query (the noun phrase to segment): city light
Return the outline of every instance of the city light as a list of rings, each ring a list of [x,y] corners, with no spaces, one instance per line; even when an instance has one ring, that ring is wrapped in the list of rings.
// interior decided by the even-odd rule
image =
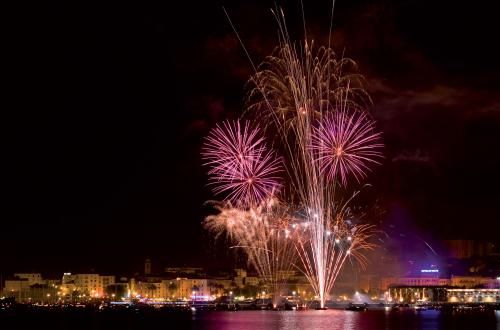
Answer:
[[[437,269],[421,269],[421,272],[424,273],[437,273],[440,271]]]
[[[151,328],[183,328],[183,322],[227,328],[409,327],[459,325],[485,329],[482,318],[488,323],[500,321],[500,247],[494,234],[499,154],[494,136],[500,137],[496,110],[500,94],[494,92],[500,71],[490,46],[495,44],[492,31],[483,24],[495,22],[481,5],[428,8],[416,0],[409,5],[385,4],[342,4],[340,13],[313,7],[314,1],[308,2],[301,16],[296,3],[291,16],[303,19],[287,27],[286,6],[270,9],[278,28],[268,32],[268,19],[247,16],[258,10],[250,4],[229,6],[239,18],[245,16],[242,36],[224,8],[230,24],[220,22],[220,12],[188,3],[189,10],[179,12],[169,6],[84,9],[83,50],[70,53],[78,58],[63,61],[63,81],[57,71],[43,76],[44,84],[28,76],[37,74],[30,66],[12,87],[34,87],[37,93],[21,88],[17,102],[36,104],[22,108],[38,110],[47,98],[66,97],[68,88],[82,95],[69,95],[70,105],[64,116],[46,116],[44,112],[33,117],[20,110],[19,133],[9,140],[9,203],[17,215],[3,224],[3,255],[0,261],[0,314],[20,310],[20,321],[33,310],[39,315],[43,309],[51,317],[52,326],[71,324],[99,327],[100,321],[123,327],[151,325]],[[38,60],[28,64],[57,70],[67,53],[46,56],[45,52],[32,52]],[[347,56],[353,54],[369,62],[359,65]],[[82,67],[79,70],[67,70],[65,62]],[[431,10],[433,19],[418,20]],[[160,116],[142,109],[159,109]],[[367,79],[358,68],[367,68]]]

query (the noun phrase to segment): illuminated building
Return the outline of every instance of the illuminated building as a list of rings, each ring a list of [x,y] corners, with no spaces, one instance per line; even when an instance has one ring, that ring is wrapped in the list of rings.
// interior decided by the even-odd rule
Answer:
[[[99,279],[101,283],[101,287],[102,287],[104,291],[108,286],[116,284],[115,283],[115,276],[113,275],[101,275],[100,274]]]
[[[211,296],[211,292],[208,283],[208,279],[194,279],[180,278],[176,280],[177,282],[178,288],[176,292],[178,297],[189,299],[201,299],[201,297],[207,297]]]
[[[100,293],[102,294],[103,290],[99,277],[99,274],[74,274],[74,282],[77,290],[87,294],[91,294],[93,296]]]
[[[132,297],[139,298],[178,300],[191,300],[195,299],[199,300],[206,299],[206,300],[210,299],[212,295],[213,283],[208,283],[212,280],[204,279],[175,278],[177,279],[163,280],[159,282],[148,282],[132,279],[131,278],[130,287]]]
[[[448,302],[457,303],[496,303],[500,302],[500,289],[447,289],[448,298]]]
[[[245,286],[245,279],[247,278],[243,277],[241,277],[237,276],[233,278],[233,283],[236,285],[234,286],[240,288]]]
[[[399,285],[395,286],[390,286],[386,292],[384,298],[387,302],[400,303],[407,303],[430,302],[445,302],[447,299],[447,294],[446,287],[442,286],[412,286]]]
[[[26,279],[22,279],[16,278],[18,279],[9,279],[5,280],[4,291],[4,295],[6,295],[10,292],[19,292],[27,290],[29,290],[30,286],[29,281]]]
[[[233,279],[233,280],[236,285],[236,287],[241,287],[245,286],[245,280],[247,275],[247,271],[243,269],[234,269],[236,275]]]
[[[183,275],[194,275],[203,272],[203,268],[195,267],[167,267],[163,269],[166,274]]]
[[[296,276],[296,271],[294,270],[279,270],[275,273],[277,273],[277,277],[280,278],[286,279],[290,279]]]
[[[43,282],[44,283],[49,286],[54,286],[52,287],[59,286],[61,285],[61,280],[59,279],[44,279]]]
[[[258,286],[260,283],[260,281],[258,277],[253,276],[249,276],[245,278],[245,285],[256,286]]]
[[[29,297],[29,292],[32,286],[37,285],[41,286],[43,285],[47,285],[47,281],[43,279],[40,273],[15,273],[13,278],[5,280],[4,289],[4,295],[16,296],[19,298],[24,298],[24,296]]]
[[[68,294],[75,291],[83,295],[91,297],[99,297],[104,295],[104,291],[106,287],[115,283],[115,276],[102,276],[98,274],[93,273],[85,274],[78,274],[64,273],[63,276],[61,286],[63,291]]]
[[[379,288],[381,291],[385,291],[391,286],[449,286],[451,282],[450,283],[450,279],[445,279],[434,277],[385,277],[381,279]]]
[[[59,287],[57,281],[49,280],[44,280],[39,273],[15,273],[14,278],[5,280],[5,285],[3,289],[2,295],[8,297],[14,297],[19,302],[33,302],[44,303],[57,301],[60,296],[58,294]]]
[[[25,279],[28,281],[29,285],[40,284],[45,284],[45,280],[44,282],[40,273],[14,273],[14,277],[16,277],[20,279]]]
[[[385,299],[394,302],[414,303],[421,301],[428,301],[465,303],[500,302],[500,281],[494,278],[475,276],[453,276],[449,279],[431,278],[387,278],[383,279],[382,288],[385,284]]]
[[[237,268],[239,269],[234,269],[235,272],[237,277],[243,277],[241,278],[247,277],[247,271],[245,269],[241,269]]]
[[[490,288],[494,288],[498,287],[499,283],[493,278],[477,276],[451,276],[451,286],[455,287],[464,288],[473,288],[477,287]]]
[[[210,286],[211,286],[213,290],[219,288],[222,290],[215,290],[218,291],[222,291],[220,292],[221,294],[223,290],[229,290],[233,288],[233,281],[232,279],[224,278],[211,278],[210,281]],[[247,279],[246,277],[245,281]]]
[[[130,288],[132,296],[138,298],[149,298],[153,299],[158,298],[164,298],[165,290],[162,290],[163,285],[161,281],[157,282],[140,281],[140,280],[131,279],[130,284]]]

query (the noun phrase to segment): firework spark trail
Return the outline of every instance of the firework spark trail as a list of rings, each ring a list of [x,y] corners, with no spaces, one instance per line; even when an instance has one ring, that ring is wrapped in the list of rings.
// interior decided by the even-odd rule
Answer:
[[[351,173],[359,183],[366,175],[366,171],[370,170],[368,164],[371,163],[381,164],[375,159],[382,157],[382,153],[378,149],[382,147],[382,144],[378,142],[381,133],[374,132],[374,122],[368,118],[365,113],[353,112],[349,113],[349,110],[339,110],[333,114],[326,116],[320,121],[318,126],[313,128],[313,132],[311,142],[311,147],[316,156],[317,161],[320,163],[321,171],[326,174],[328,178],[332,180],[337,179],[345,186],[347,185],[347,178]]]
[[[220,213],[207,217],[204,222],[204,227],[220,236],[224,231],[230,241],[234,243],[234,248],[242,248],[247,255],[249,264],[255,268],[261,279],[270,289],[273,299],[273,304],[276,305],[290,270],[294,267],[296,259],[294,244],[291,239],[289,227],[290,219],[288,210],[284,208],[274,199],[269,199],[256,207],[245,210],[233,207],[230,203],[226,204],[216,203],[215,207]]]
[[[307,42],[299,49],[290,42],[283,15],[276,15],[281,33],[281,45],[276,55],[269,57],[250,80],[256,87],[249,92],[246,115],[251,115],[270,129],[277,131],[286,154],[285,161],[288,183],[282,196],[289,203],[305,210],[304,220],[309,228],[294,240],[304,273],[318,296],[322,308],[347,257],[357,259],[362,265],[366,261],[360,251],[371,248],[367,241],[371,227],[349,225],[332,203],[338,199],[336,192],[337,178],[346,186],[348,174],[352,174],[358,181],[364,177],[370,163],[376,163],[374,158],[379,156],[378,133],[372,133],[373,123],[367,118],[366,107],[371,101],[362,87],[362,78],[348,69],[356,66],[352,60],[336,57],[331,49],[320,48],[314,52]],[[337,156],[328,158],[324,153],[333,152]]]
[[[239,121],[233,122],[226,121],[219,125],[210,131],[202,148],[202,156],[205,161],[205,165],[212,167],[208,172],[209,175],[215,175],[220,173],[224,174],[236,168],[246,166],[245,162],[251,161],[254,159],[258,159],[259,155],[263,148],[263,138],[258,138],[257,135],[259,132],[258,128],[251,130],[247,121],[242,126]]]
[[[214,193],[219,194],[227,193],[226,199],[232,202],[236,206],[250,207],[258,204],[270,196],[276,193],[280,186],[280,178],[278,174],[281,170],[281,159],[265,147],[263,138],[258,137],[259,130],[250,128],[248,123],[241,125],[239,121],[231,123],[225,122],[211,131],[204,144],[202,154],[206,165],[210,167],[208,174]]]
[[[217,127],[209,134],[201,153],[209,168],[210,184],[215,186],[214,193],[226,193],[228,202],[218,205],[219,214],[205,218],[205,226],[218,235],[225,231],[229,239],[246,252],[249,261],[266,283],[273,285],[276,293],[284,280],[280,274],[294,266],[297,258],[301,268],[318,297],[322,308],[345,261],[352,258],[362,266],[367,262],[361,251],[374,248],[368,241],[372,231],[372,226],[351,223],[348,203],[339,204],[336,188],[338,182],[345,187],[351,174],[358,182],[366,176],[370,164],[376,164],[380,153],[379,134],[374,132],[374,124],[365,111],[371,100],[363,88],[363,78],[356,73],[356,64],[352,60],[337,56],[330,48],[321,47],[316,50],[306,42],[302,44],[291,44],[283,13],[276,10],[274,14],[278,22],[280,34],[280,45],[274,55],[269,57],[256,69],[248,84],[251,88],[248,94],[245,116],[252,117],[264,133],[271,131],[284,154],[284,164],[265,146],[257,128],[252,131],[247,124],[227,123]],[[278,174],[282,164],[288,178],[283,188]],[[280,187],[280,202],[273,197]]]

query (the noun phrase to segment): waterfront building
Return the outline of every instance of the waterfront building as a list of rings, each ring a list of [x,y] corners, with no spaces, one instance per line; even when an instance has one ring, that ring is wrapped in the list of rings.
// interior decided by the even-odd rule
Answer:
[[[445,278],[431,277],[385,277],[380,280],[379,290],[386,291],[389,287],[394,286],[413,286],[418,287],[441,286],[449,286],[451,282],[450,283],[450,279]]]
[[[203,268],[195,267],[166,267],[165,269],[164,267],[164,272],[168,275],[172,276],[185,275],[196,275],[202,273],[203,273]]]
[[[61,280],[59,279],[44,279],[43,282],[44,283],[49,286],[55,287],[59,287],[61,284]]]
[[[245,269],[237,268],[238,269],[234,269],[236,276],[236,277],[240,277],[243,278],[247,277],[247,271]]]
[[[245,284],[245,280],[247,276],[247,271],[244,269],[234,269],[234,271],[236,275],[233,279],[233,281],[235,285],[235,287],[240,288],[244,287],[246,283]]]
[[[10,296],[15,293],[24,291],[29,290],[30,286],[28,279],[24,278],[25,279],[15,278],[13,279],[9,279],[5,280],[5,282],[3,290],[3,295],[6,296]]]
[[[210,288],[208,284],[209,280],[207,279],[196,279],[180,278],[176,279],[177,283],[177,297],[188,300],[192,299],[197,300],[207,299],[211,297],[211,293]]]
[[[488,288],[497,288],[500,283],[494,278],[485,277],[479,276],[452,276],[450,281],[451,286],[461,288],[475,288],[479,287]]]
[[[161,300],[207,300],[212,297],[212,288],[216,289],[209,279],[201,279],[175,278],[177,279],[163,280],[156,282],[146,282],[139,280],[131,279],[130,284],[131,295],[135,298],[143,298]]]
[[[109,286],[115,284],[115,276],[113,275],[99,275],[100,284],[104,290]]]
[[[66,295],[75,292],[85,297],[101,297],[105,294],[105,290],[107,286],[113,285],[115,282],[115,276],[109,275],[103,276],[99,274],[94,273],[80,274],[64,273],[62,278],[61,285],[61,291]]]
[[[102,295],[103,291],[102,285],[99,278],[99,274],[74,274],[74,282],[77,290],[88,295],[91,295],[92,297]]]
[[[447,301],[453,303],[500,303],[500,289],[464,289],[449,288],[447,291]]]
[[[43,280],[41,274],[42,273],[14,273],[14,277],[16,278],[23,279],[27,280],[29,285],[40,284],[46,284]]]
[[[149,298],[154,299],[165,298],[165,290],[162,290],[162,282],[151,282],[131,279],[130,284],[130,289],[133,297],[138,298]]]
[[[58,290],[59,286],[53,283],[49,285],[46,280],[43,279],[39,273],[15,273],[14,278],[6,279],[1,296],[8,297],[13,297],[16,301],[21,303],[30,302],[45,303],[57,301],[60,297]]]
[[[388,288],[384,295],[384,299],[388,302],[401,303],[434,302],[445,302],[447,299],[447,292],[445,286],[419,286],[397,285],[393,285]]]
[[[210,281],[211,287],[214,288],[220,288],[220,289],[228,291],[234,288],[234,283],[232,279],[230,278],[211,278]]]
[[[247,276],[245,279],[245,285],[254,286],[258,286],[260,285],[260,281],[258,277],[254,276]]]

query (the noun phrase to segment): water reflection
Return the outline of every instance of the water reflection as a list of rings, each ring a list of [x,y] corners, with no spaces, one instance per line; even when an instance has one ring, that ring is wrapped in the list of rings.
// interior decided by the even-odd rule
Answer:
[[[334,310],[323,310],[319,311],[308,311],[293,313],[277,313],[279,316],[279,322],[278,329],[336,329],[350,329],[359,328],[358,323],[359,313],[346,311]]]
[[[197,329],[235,329],[239,330],[262,329],[281,329],[285,330],[296,329],[326,329],[330,330],[345,329],[446,329],[450,328],[457,329],[500,329],[500,315],[499,311],[476,314],[445,313],[435,310],[417,311],[411,309],[403,311],[370,310],[363,312],[337,310],[286,312],[262,311],[216,312],[198,313],[194,318],[193,326]]]

